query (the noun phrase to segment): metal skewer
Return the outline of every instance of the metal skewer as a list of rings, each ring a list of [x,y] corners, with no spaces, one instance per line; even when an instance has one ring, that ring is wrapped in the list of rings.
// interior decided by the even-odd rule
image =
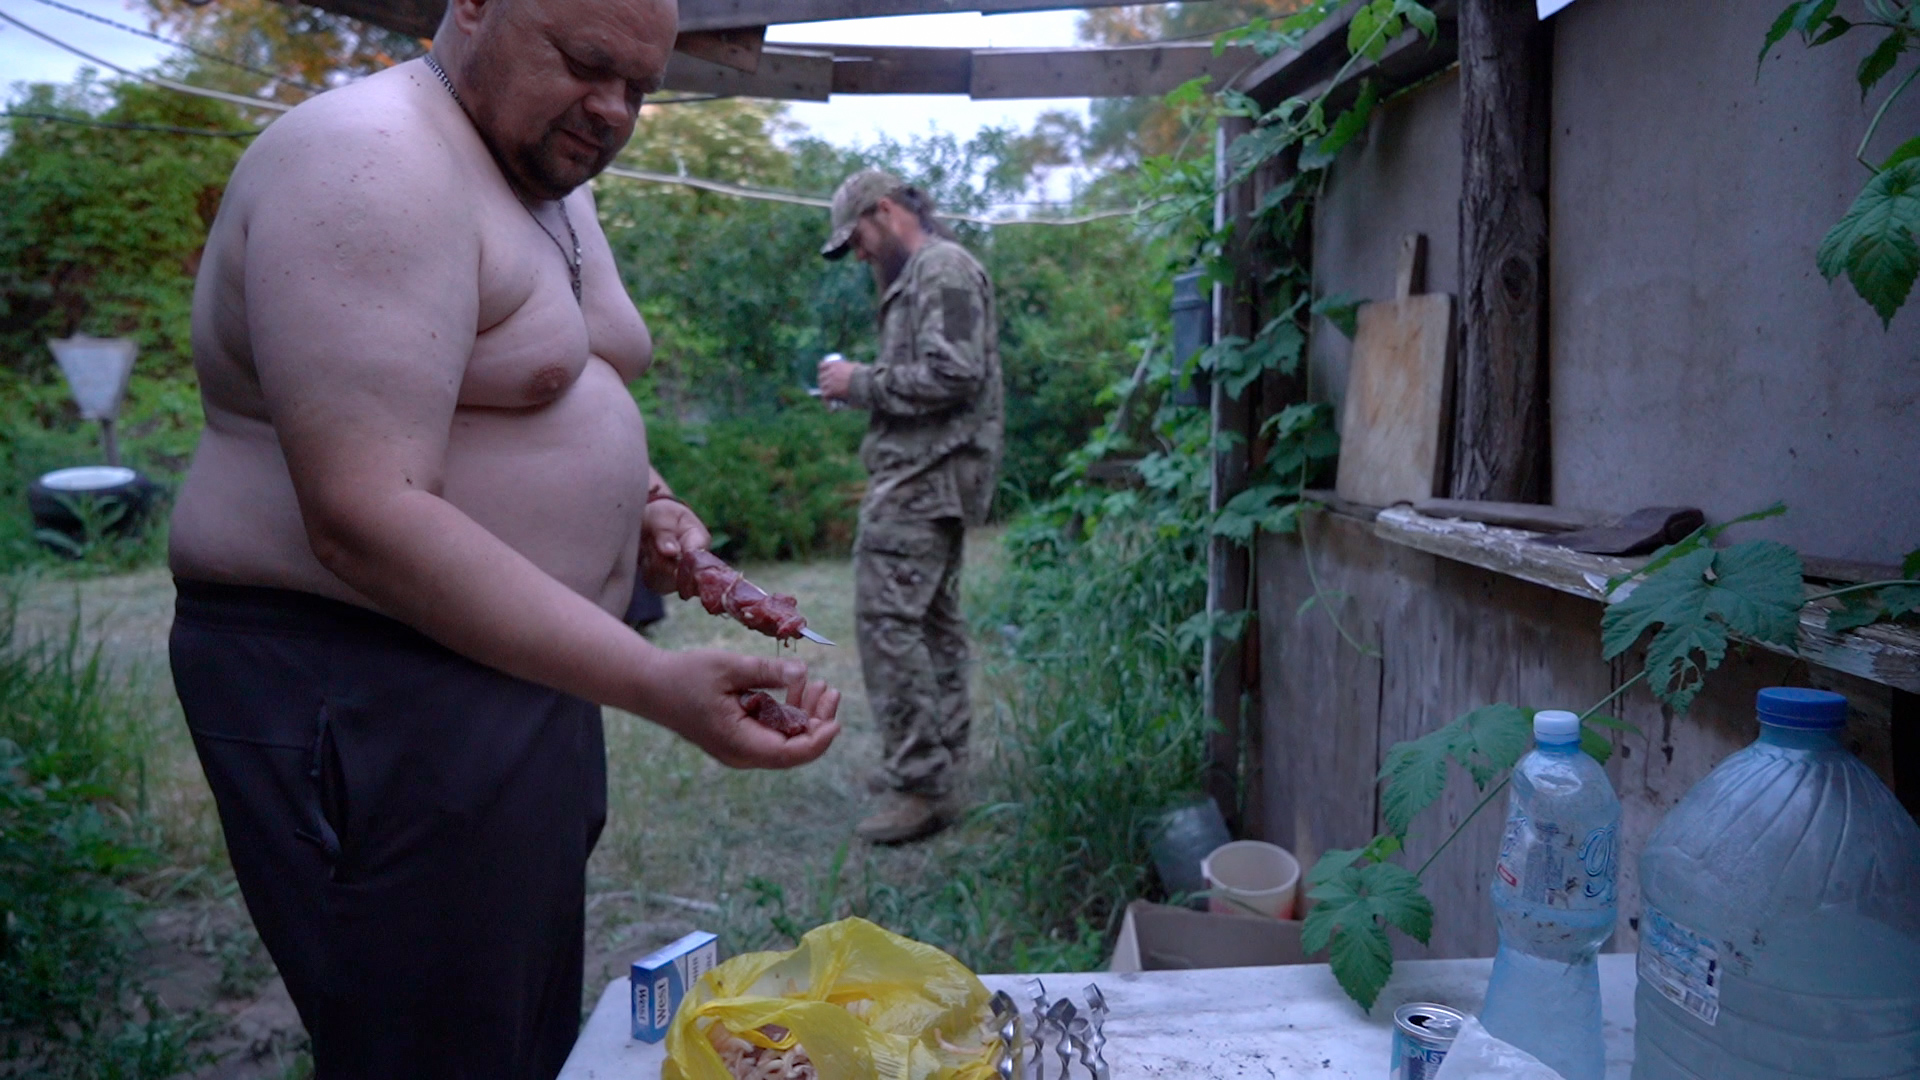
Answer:
[[[836,643],[828,639],[809,628],[803,627],[800,631],[800,635],[807,640],[823,645],[830,646],[836,646]]]

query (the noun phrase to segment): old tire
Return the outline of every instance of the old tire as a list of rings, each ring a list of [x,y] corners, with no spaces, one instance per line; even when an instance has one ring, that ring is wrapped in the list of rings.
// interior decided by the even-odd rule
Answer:
[[[31,484],[28,491],[29,508],[37,534],[43,530],[83,544],[90,528],[98,535],[126,535],[145,523],[161,491],[156,483],[134,469],[115,466],[82,466],[46,472]],[[64,550],[57,542],[48,542],[48,546]]]

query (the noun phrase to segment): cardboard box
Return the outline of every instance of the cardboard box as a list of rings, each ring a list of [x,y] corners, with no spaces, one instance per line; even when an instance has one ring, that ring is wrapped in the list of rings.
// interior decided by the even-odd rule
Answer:
[[[654,1044],[665,1037],[673,1016],[688,990],[701,976],[717,966],[717,937],[713,933],[696,931],[634,962],[630,974],[632,1038]]]
[[[1114,972],[1265,966],[1310,962],[1301,946],[1301,921],[1217,914],[1135,900],[1128,906],[1109,969]]]

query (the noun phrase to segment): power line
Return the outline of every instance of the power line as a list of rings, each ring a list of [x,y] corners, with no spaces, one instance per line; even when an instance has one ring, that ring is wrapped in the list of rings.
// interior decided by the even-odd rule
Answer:
[[[109,121],[58,114],[10,110],[0,110],[0,117],[59,123],[96,128],[161,133],[191,136],[232,138],[249,138],[259,134],[261,129],[227,130],[196,129],[175,126],[130,122]]]
[[[691,187],[733,197],[829,209],[832,203],[826,198],[695,177],[614,166],[603,171],[608,175],[645,182]],[[181,93],[284,113],[294,107],[275,101],[232,94],[129,70],[78,48],[33,27],[1,10],[0,18],[49,43],[127,77]],[[1037,225],[1070,226],[1135,214],[1136,207],[1084,213],[1060,218],[1000,218],[936,211],[936,216],[949,220],[994,227],[1008,225]],[[176,133],[236,137],[259,132],[227,133],[181,129]],[[723,95],[708,97],[675,98],[654,103],[664,105],[716,99]],[[108,126],[111,122],[99,121],[93,126]]]
[[[196,86],[157,76],[136,72],[82,50],[36,28],[1,10],[0,20],[10,23],[55,46],[126,77],[179,92],[244,106],[282,112],[289,111],[293,106],[265,99],[254,98]]]
[[[201,57],[279,82],[283,82],[309,93],[320,93],[324,90],[287,77],[279,73],[254,66],[156,33],[114,20],[56,0],[38,0],[41,4],[188,52]]]

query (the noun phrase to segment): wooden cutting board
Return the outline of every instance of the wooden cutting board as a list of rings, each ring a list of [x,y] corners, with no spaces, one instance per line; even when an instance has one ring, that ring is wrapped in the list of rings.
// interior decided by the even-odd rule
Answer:
[[[1342,499],[1378,508],[1433,497],[1444,492],[1452,378],[1454,298],[1448,294],[1415,294],[1424,284],[1425,237],[1417,234],[1404,238],[1394,298],[1359,306],[1342,417],[1336,492]]]

